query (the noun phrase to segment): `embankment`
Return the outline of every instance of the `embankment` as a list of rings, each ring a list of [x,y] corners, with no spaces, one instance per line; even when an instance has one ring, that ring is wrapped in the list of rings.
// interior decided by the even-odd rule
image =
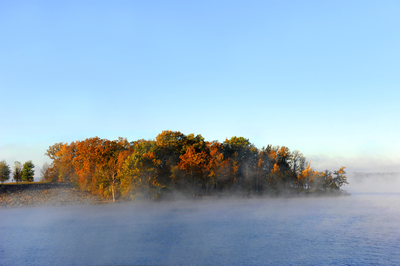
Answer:
[[[26,184],[4,184],[0,185],[0,208],[30,207],[39,206],[51,206],[74,205],[78,205],[97,204],[107,202],[102,199],[87,192],[80,191],[69,184],[49,183],[36,183],[30,184],[24,183]]]

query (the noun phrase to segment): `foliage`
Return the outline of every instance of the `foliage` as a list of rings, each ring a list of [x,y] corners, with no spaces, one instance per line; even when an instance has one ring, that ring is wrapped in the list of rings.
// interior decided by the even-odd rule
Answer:
[[[289,192],[293,193],[339,191],[343,185],[348,184],[343,167],[334,172],[334,178],[328,170],[324,172],[318,172],[312,169],[311,165],[299,151],[290,151],[286,146],[275,146],[269,145],[259,150],[247,138],[235,136],[221,143],[217,141],[208,142],[200,135],[191,134],[186,135],[178,131],[171,131],[167,130],[159,134],[155,140],[140,140],[129,142],[123,138],[112,141],[96,137],[69,143],[57,143],[49,148],[46,153],[52,161],[51,165],[44,166],[42,175],[46,181],[72,182],[82,189],[115,200],[119,198],[123,198],[135,200],[140,198],[147,199],[157,199],[169,192],[177,190],[188,195],[198,196],[221,193],[268,194],[274,195]]]
[[[10,178],[11,171],[9,165],[5,162],[7,161],[3,160],[1,161],[0,162],[0,182],[3,183],[6,181],[8,181]]]
[[[338,171],[334,171],[335,178],[332,178],[332,182],[329,184],[332,189],[338,190],[345,184],[349,184],[345,175],[346,173],[344,169],[346,168],[342,166]]]
[[[24,181],[33,182],[34,178],[34,172],[33,168],[35,167],[32,161],[28,161],[24,163],[22,173],[22,180]]]
[[[121,180],[121,191],[123,196],[133,198],[158,198],[162,189],[166,185],[160,175],[160,170],[161,160],[157,159],[156,155],[157,151],[157,147],[155,141],[145,141],[143,140],[136,143],[135,148],[133,153],[127,157],[123,164],[122,168],[119,173]]]
[[[44,182],[49,182],[54,181],[54,175],[52,173],[52,169],[48,163],[46,162],[45,162],[42,167],[40,171],[41,173],[41,181]]]
[[[23,181],[22,180],[22,164],[20,162],[16,161],[14,162],[13,179],[16,183]]]

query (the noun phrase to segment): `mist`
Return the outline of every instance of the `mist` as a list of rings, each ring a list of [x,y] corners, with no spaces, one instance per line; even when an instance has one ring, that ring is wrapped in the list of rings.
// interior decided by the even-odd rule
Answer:
[[[399,196],[355,195],[348,197],[312,197],[290,198],[240,199],[209,199],[161,202],[122,203],[110,205],[49,207],[41,207],[24,209],[0,209],[0,229],[2,241],[0,243],[0,260],[2,265],[28,264],[53,265],[230,265],[264,265],[357,264],[373,263],[382,264],[396,264],[400,258],[398,254],[400,211],[397,207]]]
[[[359,172],[352,172],[348,176],[349,185],[346,186],[345,190],[351,193],[400,193],[400,172],[377,172],[373,173]]]
[[[393,158],[379,157],[381,158],[361,156],[359,157],[333,157],[321,155],[317,156],[315,155],[308,157],[312,162],[313,167],[319,171],[323,171],[325,169],[336,169],[342,166],[346,166],[346,173],[348,184],[343,187],[343,189],[350,193],[400,193],[400,165],[397,158]]]

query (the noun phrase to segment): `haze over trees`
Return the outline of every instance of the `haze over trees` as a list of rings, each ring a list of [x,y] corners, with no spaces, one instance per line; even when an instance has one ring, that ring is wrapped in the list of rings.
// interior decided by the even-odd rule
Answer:
[[[223,194],[234,195],[277,195],[291,193],[318,193],[339,192],[343,185],[348,184],[343,167],[333,173],[328,170],[321,172],[315,171],[303,155],[298,151],[291,152],[287,147],[269,145],[260,149],[256,148],[249,140],[243,137],[233,137],[221,143],[216,141],[207,141],[200,135],[189,134],[185,135],[178,131],[163,131],[153,140],[140,140],[129,142],[123,138],[112,141],[96,137],[69,143],[57,143],[49,147],[46,153],[52,161],[51,165],[43,168],[42,176],[45,181],[70,182],[75,184],[82,189],[113,200],[118,198],[133,199],[139,198],[156,199],[161,198],[172,192],[178,192],[192,197]]]

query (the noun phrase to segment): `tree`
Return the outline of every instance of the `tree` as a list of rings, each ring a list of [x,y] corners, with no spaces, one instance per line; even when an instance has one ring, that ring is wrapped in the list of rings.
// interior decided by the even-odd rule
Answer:
[[[14,163],[13,179],[17,184],[22,181],[22,164],[20,162],[16,161]]]
[[[101,185],[107,184],[111,190],[113,201],[114,203],[116,198],[116,193],[115,188],[118,183],[120,183],[120,177],[119,172],[121,172],[123,163],[128,156],[132,153],[129,144],[126,139],[120,138],[119,137],[119,141],[105,142],[105,144],[108,144],[109,148],[107,149],[107,153],[103,154],[103,157],[109,158],[102,163],[98,164],[97,171],[101,179],[99,180]]]
[[[180,169],[185,170],[187,174],[190,174],[190,181],[192,182],[193,188],[193,196],[196,197],[196,186],[197,180],[203,181],[204,185],[205,184],[202,173],[205,168],[205,160],[206,154],[203,152],[196,152],[194,147],[192,146],[186,150],[185,154],[181,155],[180,158],[181,160],[179,164]],[[198,178],[193,178],[196,177]]]
[[[325,191],[328,189],[332,181],[332,172],[330,172],[327,168],[326,170],[320,173],[320,181],[318,183],[319,187],[317,187],[317,189]]]
[[[113,202],[115,202],[118,191],[117,187],[120,183],[120,171],[121,173],[123,163],[128,156],[133,152],[132,147],[126,139],[120,137],[117,141],[113,141],[103,140],[101,144],[101,151],[98,152],[98,157],[95,162],[96,164],[96,170],[94,178],[92,180],[96,186],[99,186],[100,190],[103,190],[102,193],[104,196],[108,196],[110,191],[112,196]]]
[[[77,143],[73,142],[71,144],[61,143],[57,143],[50,147],[45,154],[52,160],[51,166],[48,170],[45,177],[52,180],[45,180],[47,181],[56,181],[63,182],[72,181],[75,176],[75,171],[73,163],[75,156]]]
[[[234,136],[229,139],[230,140],[226,139],[223,143],[223,152],[224,158],[228,159],[232,164],[232,166],[236,165],[238,170],[235,177],[235,185],[236,189],[243,190],[247,182],[255,177],[254,170],[254,166],[258,164],[257,160],[258,150],[250,143],[249,139],[242,137],[238,137]]]
[[[0,161],[0,182],[3,183],[6,181],[8,181],[10,178],[10,172],[11,174],[10,168],[6,162],[7,161],[4,160]]]
[[[330,185],[331,188],[336,190],[340,190],[340,187],[346,184],[349,184],[345,175],[346,173],[344,169],[347,168],[342,166],[338,171],[334,171],[335,178],[332,178],[332,182]]]
[[[312,182],[313,178],[314,178],[316,173],[314,171],[311,167],[310,162],[309,162],[306,168],[307,169],[304,169],[298,177],[298,186],[299,188],[308,190],[310,189],[310,185]]]
[[[185,153],[186,135],[178,131],[172,131],[166,130],[168,131],[162,131],[156,138],[156,143],[159,149],[161,149],[163,157],[170,157],[167,159],[169,159],[175,162],[179,162],[179,156]]]
[[[274,190],[276,192],[278,192],[280,187],[283,182],[283,175],[277,163],[275,163],[273,168],[267,177],[267,181],[270,188]]]
[[[259,187],[259,182],[260,178],[259,178],[262,173],[262,167],[264,162],[263,162],[262,158],[258,158],[258,160],[257,165],[253,168],[255,168],[256,177],[255,188],[255,192],[258,193],[259,189],[260,185]]]
[[[186,135],[178,131],[171,131],[167,130],[158,135],[155,140],[138,140],[130,142],[123,138],[113,141],[96,137],[69,143],[57,143],[49,148],[46,154],[52,161],[50,166],[45,164],[42,169],[42,180],[49,181],[72,182],[81,189],[115,200],[121,196],[125,198],[129,196],[133,199],[144,197],[157,199],[166,192],[176,190],[193,191],[194,196],[203,194],[208,195],[210,186],[216,193],[237,191],[249,195],[254,191],[258,193],[278,193],[288,191],[304,190],[308,193],[317,193],[330,190],[340,190],[341,185],[348,184],[343,167],[334,173],[335,177],[330,171],[320,172],[314,171],[301,153],[297,151],[292,152],[285,146],[268,146],[259,150],[247,138],[235,136],[220,143],[218,141],[208,142],[200,135],[191,134]],[[33,165],[25,167],[27,162],[22,169],[21,164],[14,166],[15,179],[18,183],[24,173],[23,179],[33,181]]]
[[[42,167],[40,171],[41,173],[41,181],[44,182],[48,182],[53,181],[54,175],[50,166],[47,162],[45,162]]]
[[[30,182],[33,182],[34,178],[34,172],[33,168],[35,167],[31,160],[25,162],[23,166],[22,175],[22,180]]]
[[[217,189],[218,185],[218,179],[222,177],[219,175],[219,171],[221,168],[222,164],[224,160],[224,157],[221,151],[222,150],[222,146],[219,142],[215,141],[211,142],[206,143],[209,155],[207,157],[206,163],[205,165],[208,176],[211,180],[211,183],[215,191]],[[207,184],[207,188],[206,195],[208,192],[208,186]]]
[[[161,189],[165,187],[167,179],[162,178],[159,172],[160,170],[161,160],[158,159],[156,155],[158,151],[158,147],[155,141],[150,141],[142,140],[135,143],[134,152],[127,157],[123,162],[119,173],[121,185],[121,194],[125,197],[130,196],[131,199],[134,199],[147,196],[147,199],[160,197]]]
[[[117,163],[118,158],[111,158],[107,163],[98,168],[98,174],[103,178],[108,181],[111,185],[111,189],[112,193],[113,203],[115,203],[115,185],[118,180]]]

